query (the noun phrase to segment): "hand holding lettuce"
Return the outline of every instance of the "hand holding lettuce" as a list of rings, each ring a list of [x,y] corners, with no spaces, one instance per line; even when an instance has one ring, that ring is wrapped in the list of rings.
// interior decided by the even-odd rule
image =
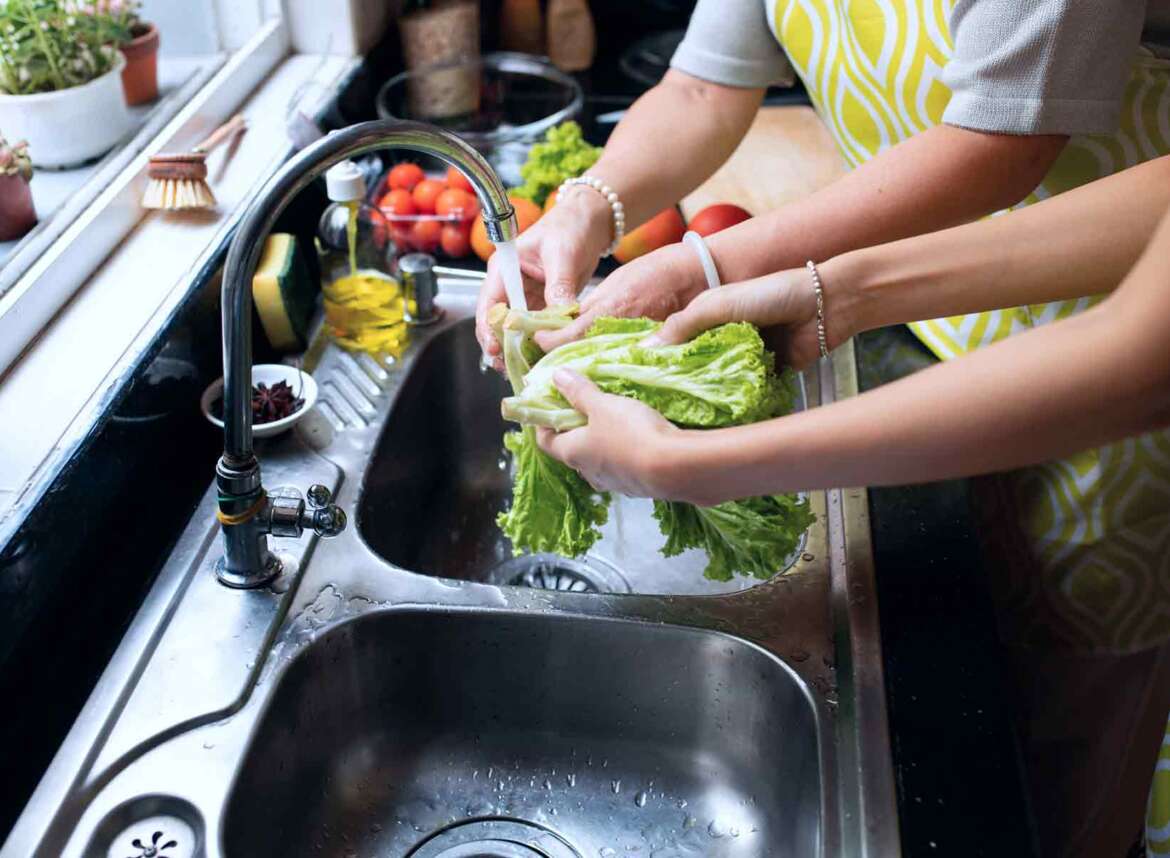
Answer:
[[[775,416],[791,409],[791,389],[774,371],[773,360],[754,326],[744,323],[723,324],[679,345],[648,348],[640,343],[660,325],[647,319],[600,319],[583,339],[561,346],[533,363],[531,347],[522,345],[534,331],[551,329],[570,323],[572,307],[528,315],[501,308],[493,313],[516,392],[501,405],[504,416],[525,426],[508,437],[516,465],[513,506],[499,521],[517,551],[551,551],[571,556],[582,554],[599,538],[609,498],[537,446],[533,425],[566,430],[586,422],[553,382],[553,375],[564,369],[576,371],[606,393],[633,398],[653,408],[677,427],[712,428],[745,424]],[[655,501],[655,514],[666,540],[662,553],[670,557],[688,548],[702,548],[708,555],[707,577],[725,581],[738,573],[767,579],[781,567],[812,520],[805,500],[782,495],[727,502],[708,509],[677,501]]]

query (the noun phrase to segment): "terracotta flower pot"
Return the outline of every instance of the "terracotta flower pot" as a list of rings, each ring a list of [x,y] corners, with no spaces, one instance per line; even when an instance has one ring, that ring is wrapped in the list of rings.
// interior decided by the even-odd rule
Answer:
[[[37,221],[29,184],[22,175],[16,174],[10,175],[0,174],[0,241],[8,241],[21,238],[35,225]]]
[[[126,65],[122,72],[122,82],[127,104],[131,106],[144,104],[155,100],[158,96],[157,59],[160,41],[159,32],[153,23],[145,23],[140,26],[145,30],[136,33],[132,40],[121,45],[120,49],[126,60]]]

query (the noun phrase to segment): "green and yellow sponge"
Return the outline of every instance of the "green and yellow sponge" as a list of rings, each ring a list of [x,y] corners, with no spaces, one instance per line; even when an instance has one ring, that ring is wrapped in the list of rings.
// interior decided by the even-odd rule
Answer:
[[[252,286],[254,303],[268,340],[275,349],[282,352],[300,351],[307,345],[309,327],[315,307],[318,285],[310,275],[307,265],[298,250],[295,236],[285,233],[274,233],[267,238],[259,265],[253,278]]]

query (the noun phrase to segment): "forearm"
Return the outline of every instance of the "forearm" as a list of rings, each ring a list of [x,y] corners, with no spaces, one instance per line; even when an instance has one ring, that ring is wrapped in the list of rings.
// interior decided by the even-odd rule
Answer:
[[[820,264],[830,318],[844,318],[846,335],[886,325],[1087,296],[1113,290],[1138,259],[1170,203],[1170,161],[1170,157],[1151,161],[1006,215],[924,235],[846,253]]]
[[[1170,313],[1170,278],[1163,263],[1170,250],[1170,219],[1165,220],[1149,250],[1113,298],[1080,316],[1040,328],[845,401],[758,424],[709,432],[681,432],[674,439],[672,474],[685,474],[685,483],[676,487],[678,496],[704,503],[775,492],[854,485],[904,484],[1004,470],[1055,458],[1170,424],[1170,340],[1164,334],[1164,320]]]
[[[614,130],[597,164],[589,171],[618,192],[625,208],[628,229],[633,229],[664,208],[670,206],[710,177],[738,146],[756,114],[763,95],[763,90],[734,88],[708,83],[672,69],[660,83],[637,100]]]
[[[823,260],[845,252],[968,222],[1019,201],[1038,183],[1064,145],[1065,137],[1022,138],[974,132],[938,125],[895,146],[810,197],[718,233],[708,239],[724,282],[734,282],[803,264],[806,259]]]

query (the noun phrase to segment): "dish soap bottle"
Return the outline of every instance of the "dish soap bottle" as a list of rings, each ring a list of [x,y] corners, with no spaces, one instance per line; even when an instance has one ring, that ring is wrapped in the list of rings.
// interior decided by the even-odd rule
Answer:
[[[389,224],[379,211],[363,202],[366,190],[363,174],[352,161],[344,161],[326,172],[327,193],[331,203],[320,218],[317,245],[323,283],[322,287],[326,326],[337,344],[348,350],[387,355],[391,360],[400,357],[408,342],[403,290],[393,274],[394,247]]]

